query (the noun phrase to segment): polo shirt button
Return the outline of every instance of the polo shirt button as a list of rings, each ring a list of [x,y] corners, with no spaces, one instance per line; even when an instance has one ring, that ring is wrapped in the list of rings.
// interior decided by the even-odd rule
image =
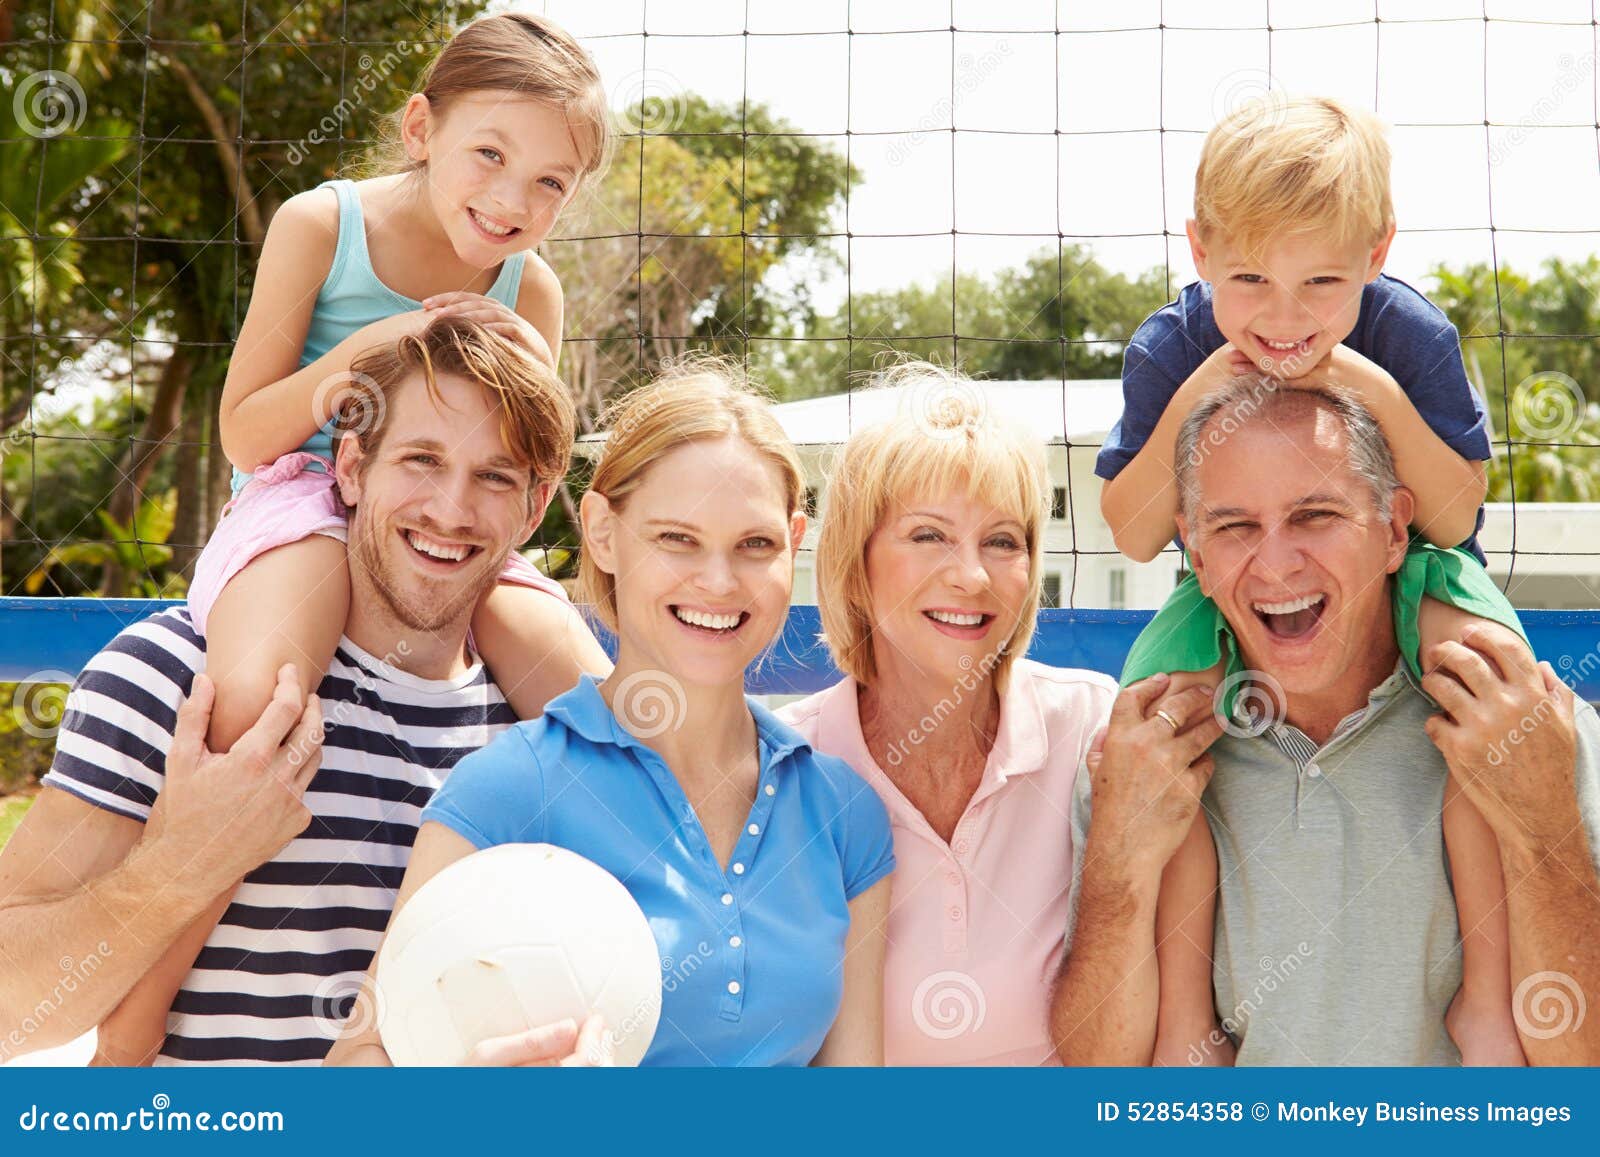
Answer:
[[[954,846],[954,851],[958,854],[963,854],[967,851],[969,846],[967,840],[963,838],[957,841]]]
[[[737,949],[742,945],[742,939],[739,935],[730,936],[729,943],[730,947]]]
[[[727,987],[730,994],[737,995],[740,991],[741,985],[736,981],[730,981]]]
[[[760,834],[760,824],[752,823],[747,827],[748,834],[754,836]]]
[[[958,907],[951,907],[949,910],[949,916],[952,921],[959,921],[962,916],[962,910]]]
[[[775,795],[775,785],[768,784],[765,788],[765,792],[769,797]]]
[[[953,872],[947,875],[947,882],[952,885],[958,885],[962,882],[959,873]]]
[[[1306,766],[1305,771],[1308,777],[1314,778],[1321,775],[1321,769],[1316,763],[1312,763]]]
[[[724,893],[721,897],[721,902],[725,905],[731,905],[733,901],[733,897],[731,893]]]
[[[732,868],[733,872],[737,875],[742,875],[745,870],[745,866],[741,863],[735,863]]]

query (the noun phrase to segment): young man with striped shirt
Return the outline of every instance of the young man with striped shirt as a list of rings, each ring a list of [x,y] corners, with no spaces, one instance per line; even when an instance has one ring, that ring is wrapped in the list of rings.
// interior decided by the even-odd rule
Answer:
[[[397,343],[387,370],[357,381],[371,425],[340,437],[334,470],[350,515],[351,608],[337,653],[316,695],[303,702],[289,667],[259,723],[224,756],[203,749],[211,697],[203,642],[180,607],[128,626],[86,666],[73,689],[44,791],[0,858],[0,935],[7,979],[0,986],[0,1025],[24,1027],[0,1039],[0,1057],[63,1043],[102,1023],[166,953],[198,953],[172,1005],[156,1064],[318,1064],[335,1038],[386,925],[424,806],[456,761],[516,720],[471,647],[468,629],[477,600],[494,585],[509,552],[530,536],[569,458],[573,437],[572,405],[559,381],[483,329],[447,319]],[[568,689],[584,670],[603,675],[610,665],[570,603],[557,593],[547,600],[547,697]],[[62,986],[63,959],[99,956],[94,974]]]

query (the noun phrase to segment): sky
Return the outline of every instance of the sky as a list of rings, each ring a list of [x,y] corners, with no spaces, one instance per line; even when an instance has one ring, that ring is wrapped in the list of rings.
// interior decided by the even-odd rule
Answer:
[[[1529,269],[1548,256],[1585,257],[1600,238],[1600,146],[1594,26],[1588,0],[1410,0],[1273,0],[1252,0],[1124,0],[1120,2],[808,0],[523,0],[506,6],[545,12],[580,37],[594,54],[618,108],[643,95],[666,97],[687,90],[732,103],[746,92],[803,131],[828,134],[842,152],[849,126],[851,159],[865,177],[849,198],[850,284],[856,292],[890,288],[950,272],[990,274],[1052,244],[1056,232],[1080,236],[1105,266],[1131,274],[1169,263],[1180,283],[1194,276],[1182,225],[1191,212],[1193,168],[1205,129],[1240,101],[1267,91],[1333,94],[1374,110],[1391,126],[1394,201],[1400,230],[1387,270],[1424,288],[1432,265],[1491,260],[1491,243],[1500,263]],[[843,300],[842,274],[817,293],[824,306]]]

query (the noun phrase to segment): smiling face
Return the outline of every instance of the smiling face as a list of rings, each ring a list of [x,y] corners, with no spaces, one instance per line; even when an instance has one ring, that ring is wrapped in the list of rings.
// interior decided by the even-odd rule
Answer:
[[[893,679],[897,667],[941,682],[952,681],[969,671],[988,672],[1001,648],[1015,633],[1030,592],[1030,554],[1023,522],[1011,512],[956,491],[928,499],[893,503],[866,546],[866,578],[870,589],[874,652],[879,675]]]
[[[1199,237],[1195,221],[1188,222],[1192,252],[1200,276],[1211,284],[1215,321],[1223,336],[1266,372],[1290,380],[1308,372],[1352,332],[1359,317],[1362,289],[1381,273],[1393,231],[1374,248],[1362,242],[1341,245],[1313,232],[1278,236],[1258,247],[1241,248],[1222,236],[1207,246]]]
[[[787,509],[781,475],[774,464],[738,436],[730,436],[680,445],[650,465],[620,508],[592,490],[583,498],[584,545],[598,567],[614,579],[620,667],[660,669],[689,686],[720,687],[742,682],[745,669],[776,636],[786,618],[792,587],[794,557],[804,532],[805,515]]]
[[[555,106],[507,92],[483,91],[453,97],[441,113],[431,109],[425,96],[413,95],[402,118],[402,138],[412,159],[427,162],[422,174],[426,198],[458,257],[469,265],[487,269],[514,253],[542,244],[575,189],[583,165],[564,112]]]
[[[1202,590],[1216,602],[1237,636],[1246,666],[1274,677],[1290,697],[1349,697],[1354,689],[1363,696],[1394,664],[1388,575],[1397,570],[1405,556],[1413,499],[1403,487],[1394,492],[1390,517],[1385,519],[1370,485],[1351,469],[1346,429],[1336,414],[1323,406],[1304,406],[1297,411],[1246,423],[1210,445],[1196,472],[1198,502],[1178,522]]]
[[[381,442],[368,456],[362,454],[353,437],[340,440],[337,469],[342,497],[353,509],[348,533],[354,601],[381,607],[384,617],[411,629],[437,631],[468,621],[479,597],[494,584],[510,551],[528,538],[542,515],[549,488],[541,487],[533,504],[529,499],[530,469],[507,452],[500,437],[501,416],[488,389],[463,377],[442,373],[436,379],[441,406],[430,395],[420,371],[387,393],[388,412]]]

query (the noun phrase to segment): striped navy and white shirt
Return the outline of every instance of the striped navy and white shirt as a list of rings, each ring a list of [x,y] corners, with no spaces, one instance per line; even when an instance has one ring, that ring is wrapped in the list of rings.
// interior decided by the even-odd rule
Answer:
[[[389,918],[423,810],[454,764],[514,722],[516,717],[480,663],[452,680],[426,680],[401,672],[343,638],[319,691],[327,727],[321,765],[304,798],[314,816],[308,828],[270,861],[248,874],[175,998],[158,1064],[319,1064],[337,1036]],[[177,709],[204,663],[204,642],[181,607],[152,616],[123,630],[79,675],[68,700],[53,765],[43,782],[121,815],[145,821],[162,785]]]

